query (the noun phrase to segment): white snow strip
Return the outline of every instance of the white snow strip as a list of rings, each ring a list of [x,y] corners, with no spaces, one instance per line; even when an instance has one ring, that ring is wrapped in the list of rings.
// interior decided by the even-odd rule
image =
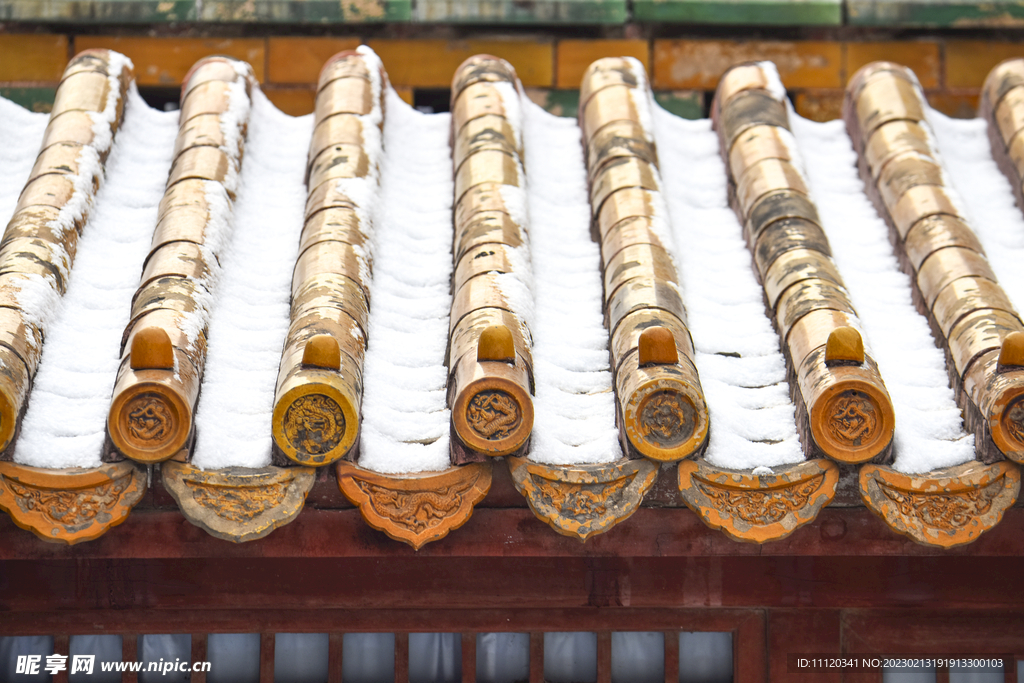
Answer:
[[[745,470],[804,461],[795,422],[795,408],[789,396],[784,357],[780,351],[778,337],[765,313],[762,289],[755,278],[741,226],[727,200],[727,173],[719,152],[719,141],[708,119],[690,121],[675,116],[656,105],[654,119],[663,184],[676,244],[675,254],[696,352],[695,360],[711,415],[710,443],[704,456],[713,466]]]
[[[802,118],[790,109],[789,120],[806,164],[811,192],[830,243],[834,258],[863,326],[866,345],[870,338],[870,350],[893,402],[896,421],[893,468],[906,473],[918,473],[959,464],[974,459],[974,437],[963,432],[961,414],[948,383],[943,351],[937,348],[925,318],[918,314],[911,298],[911,281],[900,269],[888,236],[888,227],[870,202],[856,167],[857,157],[842,120],[818,123]],[[1018,242],[1024,247],[1024,224],[1012,203],[1012,196],[1003,180],[1004,204],[1016,214],[1021,232]],[[987,155],[988,143],[981,126],[981,138]],[[1001,175],[989,158],[993,175]],[[984,182],[993,183],[993,177],[986,177]],[[950,148],[960,149],[960,142]]]
[[[49,118],[47,114],[31,112],[11,101],[0,97],[0,175],[0,225],[5,227],[11,219],[19,197],[35,161]]]
[[[412,109],[390,87],[386,94],[386,110],[380,196],[374,230],[375,253],[367,352],[365,357],[359,466],[387,474],[445,470],[449,467],[449,411],[446,404],[447,367],[443,364],[448,338],[452,265],[452,180],[449,114],[427,115]]]
[[[234,210],[234,235],[219,257],[222,265],[208,335],[209,342],[202,391],[195,419],[197,435],[192,464],[202,469],[217,469],[234,466],[256,468],[270,465],[272,440],[271,430],[273,402],[282,346],[290,321],[290,285],[303,219],[306,190],[303,181],[308,146],[312,135],[313,115],[293,118],[277,110],[257,87],[253,89],[245,153]]]
[[[534,403],[535,421],[529,458],[552,466],[610,462],[623,457],[615,421],[615,400],[608,348],[608,334],[603,322],[600,248],[590,236],[590,206],[580,130],[575,120],[553,116],[524,98],[525,116],[524,129],[534,293],[533,352],[536,393]]]
[[[948,179],[959,197],[962,208],[985,250],[987,258],[1000,284],[1018,312],[1024,312],[1024,235],[1024,215],[1015,204],[1011,185],[994,161],[987,133],[987,123],[983,118],[965,119],[953,119],[933,109],[928,109],[927,114]]]
[[[161,112],[148,107],[132,85],[126,104],[124,120],[106,164],[106,181],[99,191],[81,239],[63,304],[46,330],[46,341],[14,456],[16,462],[37,467],[58,468],[100,466],[111,392],[119,364],[121,335],[130,314],[131,303],[149,247],[178,129],[177,112]],[[39,297],[38,287],[29,292],[22,290],[22,296]],[[49,307],[60,301],[50,296]],[[0,126],[0,137],[9,130]]]

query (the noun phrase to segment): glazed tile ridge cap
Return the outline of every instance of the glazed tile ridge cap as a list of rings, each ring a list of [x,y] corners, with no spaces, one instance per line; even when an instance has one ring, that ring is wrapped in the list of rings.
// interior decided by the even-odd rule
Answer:
[[[581,87],[580,118],[591,186],[590,193],[592,217],[602,238],[602,258],[605,282],[605,306],[623,448],[634,457],[644,456],[655,461],[674,461],[692,456],[706,446],[710,419],[693,358],[694,353],[674,256],[671,233],[658,227],[657,216],[668,218],[654,144],[653,104],[648,81],[639,61],[627,58],[606,58],[593,63],[585,73]],[[645,221],[645,230],[627,232],[621,227],[634,217]]]
[[[527,181],[520,155],[522,148],[522,90],[513,68],[505,61],[489,55],[479,55],[466,60],[453,76],[452,105],[452,139],[470,134],[470,122],[488,115],[509,124],[487,134],[502,138],[511,133],[515,140],[505,140],[501,150],[460,144],[452,145],[464,158],[452,157],[455,174],[454,257],[461,261],[470,257],[468,250],[492,240],[505,244],[504,252],[509,258],[503,272],[483,272],[466,280],[452,297],[447,358],[449,365],[448,402],[451,408],[452,462],[456,464],[485,460],[489,457],[516,454],[528,447],[533,425],[532,339],[530,329],[534,306],[528,236],[528,215],[525,186]]]
[[[980,298],[953,297],[950,304],[965,308],[948,331],[936,326],[936,332],[947,350],[947,367],[963,408],[968,429],[975,432],[979,457],[988,462],[1005,456],[1015,460],[1024,457],[1024,441],[1017,435],[1024,435],[1018,424],[1020,417],[1019,402],[1024,395],[1024,373],[1021,368],[1000,366],[997,360],[1008,333],[1024,329],[1016,311],[1011,311],[1000,317],[995,300],[983,293]],[[866,148],[865,130],[873,137],[886,127],[906,119],[924,120],[928,110],[927,103],[916,85],[910,94],[884,91],[877,97],[891,97],[892,105],[883,100],[867,108],[853,92],[853,84],[866,83],[859,92],[864,94],[873,74],[883,71],[895,72],[898,78],[909,81],[910,70],[885,64],[869,64],[856,74],[844,106],[845,117],[852,136],[862,149]],[[958,282],[974,278],[994,279],[986,258],[971,247],[924,242],[921,247],[927,255],[916,269],[915,283],[931,318],[935,320],[940,299]],[[953,199],[956,193],[943,174],[939,185],[911,185],[887,203],[876,198],[877,206],[901,237],[900,244],[906,247],[908,240],[934,217],[953,216],[972,240],[977,241],[963,211]],[[933,139],[925,141],[936,163],[943,164]],[[873,116],[876,123],[873,127],[865,125],[865,120]],[[990,287],[997,296],[1002,290],[994,283]],[[934,264],[947,263],[933,275]]]
[[[384,151],[382,130],[385,114],[382,98],[388,81],[380,60],[370,48],[361,47],[357,50],[341,52],[330,58],[321,73],[321,87],[332,83],[340,96],[369,103],[369,111],[350,113],[361,144],[325,139],[322,151],[311,147],[307,159],[307,209],[300,250],[293,272],[291,322],[282,353],[272,419],[273,442],[293,464],[322,467],[347,456],[355,445],[361,428],[362,380],[368,322],[375,217],[379,202],[380,165]],[[329,108],[317,108],[315,126],[337,114]],[[324,427],[318,430],[306,429],[303,424],[318,415]],[[358,150],[354,164],[352,150]]]
[[[19,362],[7,362],[13,375],[24,373],[20,379],[10,378],[0,390],[0,450],[7,448],[15,434],[42,351],[43,335],[62,298],[73,262],[78,238],[103,177],[103,165],[124,111],[123,105],[126,88],[123,78],[125,71],[131,79],[132,63],[127,57],[109,50],[88,52],[88,57],[96,59],[107,71],[85,71],[79,58],[71,61],[61,82],[68,83],[73,77],[78,87],[67,86],[61,98],[56,100],[49,122],[70,111],[85,111],[92,121],[90,142],[80,144],[74,160],[75,169],[69,175],[49,174],[46,170],[26,183],[8,227],[24,223],[27,235],[38,235],[42,240],[41,266],[25,270],[26,262],[4,259],[5,272],[22,274],[12,294],[18,313],[20,330],[13,330],[19,344],[26,344],[20,354],[10,343],[4,347],[4,354],[13,353]],[[54,139],[40,151],[37,159],[62,140]],[[99,85],[90,77],[94,74],[100,76]]]
[[[826,455],[841,462],[858,463],[890,456],[896,416],[888,392],[866,345],[862,327],[834,262],[811,197],[797,143],[788,128],[788,101],[772,96],[768,102],[747,104],[743,99],[747,93],[765,92],[776,74],[760,64],[736,66],[723,76],[713,106],[718,126],[722,155],[729,170],[735,211],[748,227],[748,240],[786,352],[787,362],[799,388],[798,414],[806,421],[805,452],[814,453],[811,442]],[[758,203],[795,192],[806,197],[811,214],[795,218],[791,209],[780,202],[777,210],[758,217],[758,225],[750,225],[751,215]],[[844,425],[853,419],[855,424],[873,426],[860,432]],[[742,175],[737,177],[737,163],[743,163]],[[797,174],[790,178],[789,167]]]
[[[133,303],[133,315],[122,337],[122,363],[113,392],[107,426],[115,447],[129,458],[145,463],[160,462],[175,456],[188,458],[187,446],[193,434],[194,413],[205,368],[207,330],[217,291],[220,256],[230,245],[233,228],[233,198],[237,188],[243,144],[231,144],[225,149],[209,147],[194,141],[193,146],[181,151],[171,167],[164,199],[181,193],[184,199],[167,209],[155,228],[147,268],[161,250],[181,255],[180,261],[197,258],[202,267],[192,275],[182,272],[174,260],[155,262],[170,269],[145,276]],[[203,58],[193,67],[183,89],[183,100],[200,92],[189,88],[190,83],[228,82],[226,90],[208,90],[201,94],[210,101],[208,109],[217,113],[224,138],[232,141],[244,138],[252,105],[245,84],[246,69],[223,57]],[[186,288],[173,302],[161,293],[167,288]],[[186,135],[187,119],[179,122],[178,139]]]

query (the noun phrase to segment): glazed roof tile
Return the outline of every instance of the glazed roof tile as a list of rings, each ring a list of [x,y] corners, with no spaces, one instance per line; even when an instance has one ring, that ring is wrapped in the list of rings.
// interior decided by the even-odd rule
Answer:
[[[50,118],[1,101],[0,216],[10,220],[0,253],[1,426],[7,446],[0,463],[0,507],[41,537],[71,543],[94,538],[125,519],[154,477],[192,523],[236,543],[261,538],[296,517],[314,486],[337,485],[370,525],[417,548],[465,524],[504,466],[536,515],[560,533],[583,539],[607,531],[636,511],[658,477],[677,477],[681,501],[736,540],[767,542],[791,534],[857,481],[863,501],[899,533],[941,548],[970,542],[997,523],[1020,489],[1024,328],[1014,308],[1023,231],[1018,147],[1024,70],[1019,61],[996,68],[985,90],[985,119],[955,122],[929,109],[912,73],[894,64],[874,63],[855,75],[847,94],[846,120],[817,125],[795,115],[771,63],[740,65],[722,77],[710,120],[685,121],[654,105],[643,66],[633,59],[599,59],[583,77],[579,121],[550,116],[527,99],[510,64],[486,55],[471,58],[453,75],[452,114],[419,114],[393,93],[377,55],[363,48],[334,56],[321,71],[314,116],[288,118],[265,99],[247,64],[226,58],[205,58],[186,76],[180,113],[156,112],[137,95],[128,60],[104,49],[81,54],[68,65]],[[61,515],[27,502],[57,493],[93,500]],[[937,499],[961,501],[959,515],[920,512]]]

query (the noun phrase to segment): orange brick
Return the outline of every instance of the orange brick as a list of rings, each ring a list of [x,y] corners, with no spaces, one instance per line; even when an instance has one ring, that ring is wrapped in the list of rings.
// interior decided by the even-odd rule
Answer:
[[[75,36],[75,47],[77,51],[89,48],[109,48],[124,53],[134,61],[136,81],[141,85],[179,85],[190,68],[200,59],[206,56],[220,54],[246,61],[251,65],[258,80],[264,81],[265,43],[263,39],[199,38],[126,37],[87,36]]]
[[[795,93],[794,102],[796,112],[805,118],[821,122],[842,118],[842,108],[844,91],[840,89],[833,90],[814,90]]]
[[[287,84],[315,84],[324,63],[333,55],[344,50],[352,50],[358,47],[361,42],[358,38],[284,37],[270,37],[268,41],[267,66],[268,82]]]
[[[483,53],[494,55],[508,60],[515,68],[520,79],[525,86],[550,87],[553,82],[553,45],[549,42],[517,40],[500,41],[474,40],[383,40],[367,41],[381,58],[392,84],[401,86],[442,88],[449,87],[456,70],[461,63],[470,56]]]
[[[801,41],[797,42],[704,40],[656,40],[654,46],[654,71],[653,82],[656,89],[688,89],[715,90],[722,74],[732,66],[747,61],[771,60],[775,63],[787,88],[841,88],[842,45],[836,42]]]
[[[940,59],[939,44],[930,42],[907,42],[893,42],[847,43],[846,48],[846,60],[845,77],[847,82],[859,68],[874,61],[891,61],[910,68],[917,76],[924,88],[935,88],[939,86]]]
[[[557,45],[557,64],[556,87],[578,89],[585,71],[590,64],[601,58],[625,56],[637,58],[649,71],[649,42],[642,40],[560,40]]]
[[[975,118],[979,107],[980,89],[973,92],[950,93],[946,92],[935,92],[927,93],[927,100],[933,108],[949,116],[956,118]]]
[[[313,113],[315,104],[315,90],[311,88],[280,88],[272,86],[263,86],[263,91],[269,100],[281,111],[292,116],[300,116]]]
[[[980,88],[991,69],[1003,60],[1024,56],[1024,44],[986,41],[964,41],[955,40],[946,42],[946,88]]]
[[[66,36],[45,34],[0,34],[0,82],[59,82],[68,59],[68,41]]]

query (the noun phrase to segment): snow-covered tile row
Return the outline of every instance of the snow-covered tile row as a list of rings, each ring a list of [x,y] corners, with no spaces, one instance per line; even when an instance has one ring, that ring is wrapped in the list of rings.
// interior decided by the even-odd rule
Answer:
[[[78,246],[77,256],[61,306],[47,332],[43,354],[15,450],[15,461],[39,467],[87,467],[100,465],[111,392],[119,364],[121,335],[128,320],[144,259],[148,253],[158,206],[164,189],[178,127],[177,114],[160,112],[148,107],[132,85],[128,98],[123,122],[106,163],[106,179],[98,193]]]
[[[234,234],[220,258],[221,267],[208,335],[209,342],[203,383],[196,415],[196,441],[192,464],[205,470],[232,466],[263,467],[271,462],[271,418],[282,345],[289,325],[290,283],[302,226],[306,191],[303,179],[313,120],[312,115],[295,118],[278,111],[258,88],[253,88],[245,150],[234,209]]]
[[[926,113],[949,182],[959,197],[959,203],[984,249],[986,257],[1003,289],[1018,312],[1024,311],[1024,235],[1024,215],[1014,202],[1013,190],[1005,176],[999,169],[992,155],[991,145],[987,136],[987,124],[984,118],[953,119],[929,107]]]
[[[524,152],[527,181],[535,306],[532,330],[535,383],[535,422],[529,459],[551,465],[564,465],[609,462],[622,457],[615,420],[615,402],[608,350],[608,334],[602,319],[601,251],[590,235],[590,208],[580,129],[575,120],[553,116],[531,102],[524,101]]]
[[[709,444],[704,457],[713,465],[724,468],[751,469],[794,463],[804,460],[795,422],[795,407],[789,395],[785,363],[777,336],[765,312],[761,287],[756,281],[741,226],[728,204],[727,173],[719,152],[719,140],[708,118],[690,122],[655,106],[654,129],[676,250],[674,255],[679,271],[682,292],[696,353],[695,360],[711,419]]]
[[[903,472],[914,473],[960,464],[974,458],[974,437],[964,432],[960,412],[949,386],[943,352],[936,346],[926,319],[918,313],[911,299],[911,280],[901,271],[889,239],[888,228],[867,195],[857,169],[857,157],[842,120],[816,124],[789,111],[789,119],[805,165],[805,175],[832,249],[833,255],[863,327],[865,345],[876,362],[892,400],[896,419],[893,468]]]
[[[448,369],[444,363],[451,303],[450,282],[452,271],[452,166],[449,142],[451,118],[448,114],[427,115],[416,111],[387,89],[380,199],[374,226],[375,251],[367,351],[364,363],[364,386],[359,466],[386,474],[443,470],[449,467],[449,411],[445,400]]]

